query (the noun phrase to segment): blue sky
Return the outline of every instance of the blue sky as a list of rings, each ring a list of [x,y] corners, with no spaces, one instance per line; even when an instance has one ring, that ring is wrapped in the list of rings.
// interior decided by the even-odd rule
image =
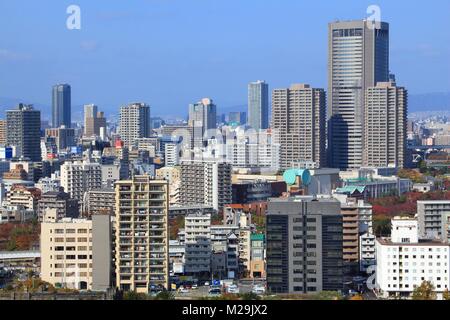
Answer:
[[[262,79],[269,82],[271,88],[285,87],[297,82],[305,82],[317,87],[327,87],[327,23],[334,20],[361,19],[366,17],[366,8],[373,3],[380,6],[383,20],[391,23],[391,70],[396,74],[399,84],[406,86],[412,94],[450,91],[450,0],[413,1],[309,0],[132,0],[126,1],[62,0],[0,0],[0,97],[14,98],[46,105],[51,105],[51,85],[62,82],[72,84],[73,105],[95,103],[110,113],[114,112],[123,104],[134,101],[143,101],[152,105],[152,115],[186,114],[188,104],[207,96],[213,98],[220,109],[246,104],[247,82]],[[71,3],[81,7],[81,30],[67,30],[66,25],[66,9]]]

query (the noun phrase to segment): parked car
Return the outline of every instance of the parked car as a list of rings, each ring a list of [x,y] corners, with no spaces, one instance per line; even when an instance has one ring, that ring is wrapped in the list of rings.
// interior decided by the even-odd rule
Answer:
[[[220,296],[222,293],[221,289],[216,287],[212,288],[209,291],[209,296]]]
[[[238,286],[234,284],[232,284],[227,287],[227,292],[231,294],[239,294],[240,292],[240,291]]]
[[[188,289],[184,287],[180,287],[179,289],[179,293],[184,294],[186,294],[190,292],[189,289]]]
[[[265,293],[265,288],[261,286],[254,286],[252,290],[252,293],[259,295],[264,295]]]

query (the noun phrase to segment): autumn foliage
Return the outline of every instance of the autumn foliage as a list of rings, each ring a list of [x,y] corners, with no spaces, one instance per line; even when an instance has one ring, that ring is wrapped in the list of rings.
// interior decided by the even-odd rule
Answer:
[[[20,224],[12,223],[7,223],[3,224],[0,224],[0,251],[24,251],[32,249],[33,244],[39,242],[40,228],[39,224],[29,223]]]

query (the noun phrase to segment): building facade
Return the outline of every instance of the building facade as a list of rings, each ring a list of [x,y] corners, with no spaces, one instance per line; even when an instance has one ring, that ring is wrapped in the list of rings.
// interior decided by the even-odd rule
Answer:
[[[327,163],[326,160],[326,95],[324,89],[315,89],[305,84],[296,84],[287,89],[277,89],[273,91],[272,100],[272,129],[275,135],[278,135],[278,140],[281,146],[280,157],[280,165],[282,169],[290,169],[295,161],[310,161],[316,163],[317,167],[325,167]]]
[[[184,205],[199,204],[210,205],[216,210],[221,210],[224,205],[232,203],[232,194],[231,175],[232,167],[230,164],[223,162],[208,161],[184,160],[181,165],[181,203]]]
[[[163,180],[155,180],[146,175],[142,176],[134,176],[132,180],[125,180],[116,182],[115,187],[116,196],[115,235],[116,287],[125,291],[134,291],[148,293],[152,286],[161,287],[169,290],[169,242],[168,219],[168,182]]]
[[[312,294],[324,291],[338,291],[343,289],[343,222],[340,210],[340,204],[337,200],[329,198],[318,198],[304,196],[286,198],[270,199],[266,218],[267,270],[267,284],[269,292],[275,294],[279,293]]]
[[[369,167],[394,167],[400,169],[404,168],[406,164],[406,154],[407,96],[407,92],[404,88],[396,86],[394,82],[380,82],[374,87],[370,87],[366,89],[365,103],[364,142],[363,165]]]
[[[16,109],[7,111],[7,145],[16,147],[16,156],[21,156],[25,158],[28,158],[32,161],[41,161],[42,159],[41,155],[40,136],[41,115],[40,111],[36,110],[30,105],[20,104]]]
[[[71,89],[70,85],[66,84],[58,84],[53,87],[52,92],[52,128],[58,128],[63,125],[67,128],[71,128]]]
[[[120,136],[126,147],[130,147],[134,145],[137,139],[149,137],[151,132],[150,127],[150,108],[147,104],[143,103],[134,103],[127,106],[121,107],[120,112]]]
[[[350,169],[361,167],[363,163],[364,135],[364,97],[367,88],[374,87],[376,83],[389,81],[389,24],[382,22],[377,22],[363,20],[359,21],[337,21],[329,24],[328,85],[328,127],[329,131],[328,152],[331,168]]]

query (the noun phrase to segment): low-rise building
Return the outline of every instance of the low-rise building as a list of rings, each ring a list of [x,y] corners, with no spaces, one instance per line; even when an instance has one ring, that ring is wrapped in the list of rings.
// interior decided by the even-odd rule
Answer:
[[[250,278],[266,278],[265,271],[265,238],[264,234],[251,234],[251,246],[250,269],[250,273],[249,271]]]
[[[426,281],[430,282],[434,287],[438,299],[442,299],[443,293],[449,288],[450,256],[450,247],[447,243],[437,240],[419,240],[418,220],[414,219],[397,217],[392,220],[392,231],[391,238],[379,238],[376,242],[376,258],[377,262],[376,275],[377,293],[384,298],[410,298],[414,290]]]
[[[65,218],[55,221],[56,209],[50,209],[41,226],[41,279],[57,287],[83,290],[104,291],[111,287],[111,220],[109,215],[101,215],[93,216],[92,220]]]

